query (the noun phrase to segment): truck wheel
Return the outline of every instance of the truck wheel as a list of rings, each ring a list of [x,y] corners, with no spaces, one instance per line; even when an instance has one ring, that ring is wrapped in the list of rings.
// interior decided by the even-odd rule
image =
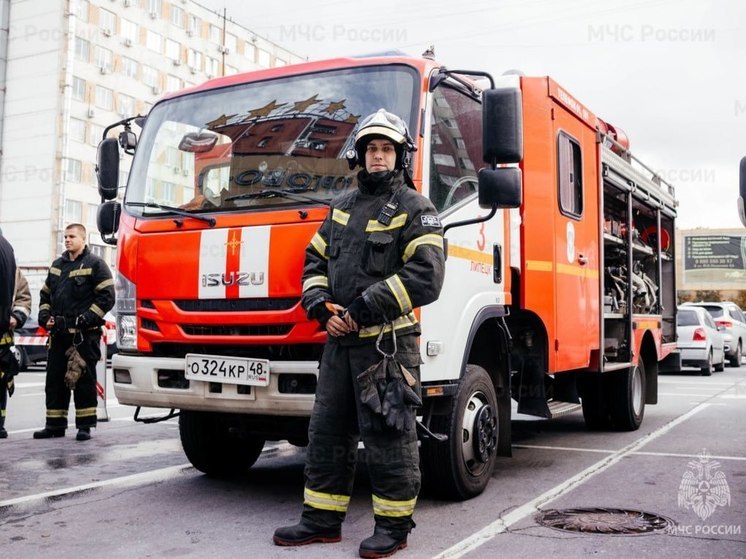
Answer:
[[[205,474],[218,477],[243,473],[253,465],[261,454],[265,441],[257,436],[241,437],[231,432],[229,424],[221,414],[182,410],[179,416],[179,428],[181,441],[185,454],[194,467]]]
[[[423,441],[422,449],[423,475],[426,488],[437,497],[456,500],[464,500],[480,494],[485,488],[492,474],[496,461],[499,430],[498,407],[495,389],[490,377],[484,369],[476,365],[467,365],[464,377],[460,381],[458,391],[452,400],[449,414],[433,416],[430,427],[433,432],[448,434],[448,441],[439,443],[431,440]]]
[[[607,430],[611,428],[611,421],[606,386],[606,378],[600,374],[589,378],[585,378],[581,385],[581,399],[583,415],[587,429],[599,431],[602,430]]]
[[[710,351],[707,358],[705,365],[701,368],[701,372],[702,376],[711,376],[713,372],[713,358],[712,351]]]
[[[742,355],[742,344],[740,339],[737,344],[736,351],[734,355],[729,358],[729,364],[733,367],[740,367],[741,363]]]
[[[610,390],[609,397],[611,422],[616,429],[624,431],[630,431],[637,430],[642,423],[645,407],[645,397],[646,381],[644,360],[640,359],[636,365],[624,370],[609,373]]]

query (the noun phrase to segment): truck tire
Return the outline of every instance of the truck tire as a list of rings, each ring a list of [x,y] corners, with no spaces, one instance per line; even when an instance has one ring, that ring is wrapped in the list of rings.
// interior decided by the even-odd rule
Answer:
[[[741,363],[742,353],[742,342],[739,340],[737,344],[736,351],[734,355],[729,358],[729,362],[730,366],[735,367],[740,367]]]
[[[586,426],[590,430],[599,431],[611,429],[611,421],[607,386],[605,375],[597,374],[591,377],[583,379],[581,386],[580,384],[582,411]]]
[[[637,430],[640,426],[644,417],[646,393],[646,378],[644,361],[640,357],[638,364],[624,370],[609,373],[609,404],[611,421],[614,428],[623,431],[630,431]]]
[[[498,406],[494,385],[489,375],[481,366],[467,364],[465,374],[459,383],[457,394],[453,397],[449,414],[433,416],[430,427],[433,432],[448,434],[448,440],[444,442],[424,440],[422,446],[423,480],[427,491],[437,497],[454,500],[465,500],[482,493],[490,479],[496,463],[499,431]]]
[[[179,417],[179,430],[183,449],[190,463],[198,470],[210,476],[221,477],[244,473],[254,464],[260,455],[264,445],[265,440],[257,436],[239,437],[231,432],[229,424],[221,414],[204,412],[181,410]]]

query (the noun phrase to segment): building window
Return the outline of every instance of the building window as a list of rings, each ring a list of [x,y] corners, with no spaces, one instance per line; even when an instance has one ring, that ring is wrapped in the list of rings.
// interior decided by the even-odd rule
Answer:
[[[113,110],[113,93],[111,89],[98,85],[97,84],[95,92],[95,102],[96,106],[106,110]]]
[[[158,70],[150,66],[144,65],[142,67],[142,81],[148,86],[153,87],[157,87],[160,85],[159,74]]]
[[[110,36],[116,32],[116,15],[112,12],[102,8],[99,12],[99,26],[105,36]]]
[[[218,26],[210,24],[209,29],[209,40],[214,43],[220,46],[221,42],[221,30]]]
[[[97,146],[103,138],[104,127],[96,124],[91,123],[90,128],[90,145]]]
[[[138,26],[135,22],[122,18],[121,21],[121,29],[120,34],[124,39],[126,45],[130,46],[139,42],[138,39],[139,37]]]
[[[78,18],[81,22],[89,22],[89,0],[75,0],[75,7],[76,5],[75,13]]]
[[[64,180],[70,182],[81,182],[81,172],[82,166],[80,160],[70,159],[63,159],[63,168]]]
[[[238,68],[226,64],[225,67],[225,75],[228,76],[234,75],[238,73]]]
[[[82,223],[82,203],[79,201],[67,199],[65,201],[65,221],[68,223]]]
[[[258,63],[261,67],[265,68],[269,68],[271,64],[271,60],[270,53],[262,49],[258,49]]]
[[[138,76],[139,63],[135,60],[127,57],[122,57],[122,70],[125,76],[136,79]]]
[[[580,144],[564,132],[560,132],[558,139],[558,174],[560,211],[564,214],[574,217],[581,217],[583,209],[582,174],[582,162]]]
[[[74,118],[70,118],[69,123],[69,136],[74,140],[81,142],[85,142],[86,132],[86,121],[80,119]]]
[[[75,59],[85,62],[89,62],[90,58],[90,43],[89,41],[76,36],[74,45],[75,55]]]
[[[208,77],[213,77],[219,75],[219,62],[217,59],[207,56],[209,57],[205,57],[205,71]]]
[[[149,49],[159,53],[163,53],[163,37],[159,34],[151,30],[147,30],[146,39],[146,47]]]
[[[256,58],[256,48],[254,44],[248,41],[246,41],[244,45],[244,56],[253,63]]]
[[[200,36],[200,21],[198,17],[194,15],[188,15],[188,22],[187,30],[190,35]]]
[[[125,117],[134,116],[135,112],[135,101],[134,97],[120,93],[118,100],[118,112],[120,116]]]
[[[103,47],[97,46],[95,50],[95,62],[97,66],[98,66],[102,73],[107,73],[111,71],[113,66],[113,54],[112,50]]]
[[[187,52],[187,63],[190,68],[196,71],[201,71],[202,67],[202,58],[203,56],[201,52],[194,49],[189,49]]]
[[[151,16],[155,18],[160,16],[162,12],[162,0],[148,0],[148,11]]]
[[[72,86],[72,97],[77,100],[81,101],[85,101],[86,93],[86,81],[78,77],[73,77]]]
[[[166,39],[165,44],[165,53],[168,58],[174,61],[181,62],[181,47],[180,43],[171,39]]]
[[[182,83],[180,78],[176,76],[172,75],[166,75],[166,91],[171,92],[177,91],[183,88]]]
[[[171,7],[171,23],[175,26],[182,28],[184,27],[185,17],[185,13],[183,9],[177,6],[173,5]]]
[[[94,204],[87,204],[87,221],[88,227],[94,230],[97,228],[97,219],[96,221],[98,205]]]
[[[275,66],[278,67],[284,66],[287,65],[287,61],[279,57],[275,59]]]
[[[227,33],[225,35],[225,40],[224,45],[229,53],[235,53],[237,49],[237,37],[231,34]]]

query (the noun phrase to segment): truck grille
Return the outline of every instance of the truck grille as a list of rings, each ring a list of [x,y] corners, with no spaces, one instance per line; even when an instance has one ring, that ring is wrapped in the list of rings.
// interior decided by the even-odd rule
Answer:
[[[292,330],[292,324],[282,324],[278,325],[186,325],[182,325],[182,329],[187,335],[198,336],[277,336],[286,335]]]
[[[299,303],[299,298],[249,298],[245,299],[184,300],[175,300],[174,303],[180,310],[190,312],[230,312],[253,311],[274,311],[291,309]]]

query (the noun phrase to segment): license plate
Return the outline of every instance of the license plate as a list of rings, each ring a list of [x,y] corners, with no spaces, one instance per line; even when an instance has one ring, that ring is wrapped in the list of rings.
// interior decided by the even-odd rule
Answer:
[[[240,358],[198,354],[187,354],[185,358],[185,377],[190,380],[260,386],[269,386],[269,360]]]

